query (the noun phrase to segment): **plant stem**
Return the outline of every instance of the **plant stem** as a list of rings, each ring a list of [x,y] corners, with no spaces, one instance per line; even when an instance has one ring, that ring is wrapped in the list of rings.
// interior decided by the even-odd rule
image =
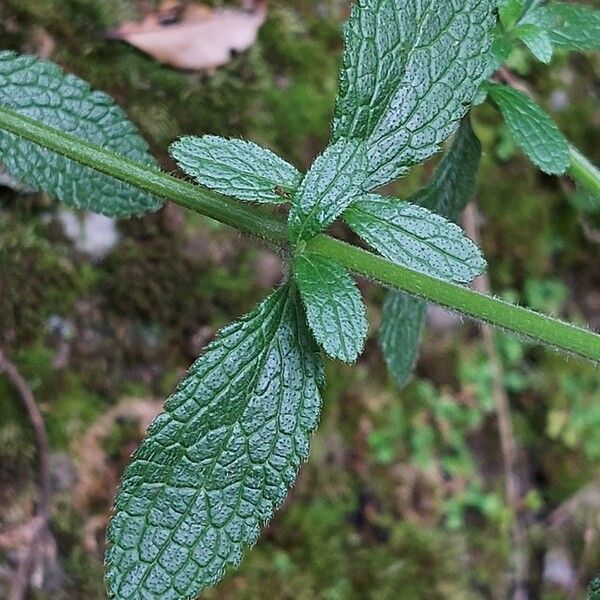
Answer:
[[[374,280],[382,284],[423,298],[472,318],[523,336],[534,341],[586,358],[596,363],[600,362],[600,335],[591,332],[532,311],[474,291],[468,288],[434,278],[430,276],[399,266],[369,252],[336,239],[321,235],[308,242],[307,250],[331,258],[356,273]]]
[[[585,187],[597,197],[600,198],[600,170],[594,165],[578,150],[570,145],[571,164],[569,170],[570,175],[578,182]]]
[[[600,335],[476,292],[464,287],[438,279],[394,264],[365,250],[324,235],[319,235],[307,244],[307,249],[337,261],[357,274],[370,278],[385,285],[420,297],[466,315],[596,363],[600,363]],[[288,245],[285,224],[257,208],[245,205],[168,175],[153,167],[141,164],[43,124],[6,108],[0,107],[0,128],[58,153],[75,161],[194,211],[280,246]]]
[[[283,245],[287,240],[286,225],[271,215],[247,204],[243,204],[204,188],[166,174],[155,167],[142,164],[73,136],[47,126],[40,122],[0,106],[0,128],[54,151],[79,163],[158,196],[169,200],[181,206],[247,233],[278,245]]]

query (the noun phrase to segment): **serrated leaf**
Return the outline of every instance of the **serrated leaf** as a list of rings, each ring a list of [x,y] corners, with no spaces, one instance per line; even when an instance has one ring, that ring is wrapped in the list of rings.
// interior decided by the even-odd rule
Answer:
[[[244,546],[256,543],[261,525],[270,519],[295,479],[300,464],[308,455],[310,437],[319,419],[323,378],[320,356],[305,322],[303,307],[294,286],[286,285],[258,306],[253,312],[225,328],[192,368],[173,396],[166,403],[165,412],[155,420],[125,473],[108,533],[107,576],[110,597],[119,600],[196,598],[203,589],[221,580],[227,566],[239,564]]]
[[[334,261],[318,255],[298,254],[294,259],[294,276],[299,288],[306,312],[309,325],[316,339],[322,346],[328,355],[347,363],[354,362],[362,352],[368,329],[365,309],[359,290],[349,273]]]
[[[427,303],[420,299],[400,292],[390,292],[387,296],[383,306],[379,340],[383,355],[389,370],[398,388],[403,388],[408,381],[416,363],[424,325]]]
[[[467,205],[473,198],[475,191],[477,174],[481,155],[481,145],[472,128],[470,120],[466,118],[462,123],[449,150],[440,163],[430,183],[407,201],[413,204],[417,204],[431,211],[456,222]]]
[[[362,197],[355,201],[345,215],[346,222],[363,239],[383,256],[393,262],[444,280],[460,283],[470,282],[484,271],[486,264],[477,246],[465,236],[462,230],[454,223],[417,205],[391,198],[371,194]]]
[[[512,28],[523,14],[525,7],[525,0],[498,0],[498,7],[501,24],[507,29]]]
[[[523,93],[511,87],[498,84],[486,83],[485,87],[493,100],[500,110],[508,128],[515,141],[536,166],[548,174],[561,175],[565,173],[570,164],[569,144],[551,118],[536,103]]]
[[[458,2],[443,0],[363,0],[354,5],[350,20],[345,29],[346,48],[339,94],[336,103],[333,140],[350,139],[365,139],[368,177],[364,188],[369,191],[395,180],[412,166],[426,160],[440,149],[440,144],[453,133],[486,76],[495,4],[495,0],[465,0]]]
[[[421,191],[410,198],[409,202],[420,205],[457,222],[461,213],[475,193],[476,178],[481,154],[481,145],[473,130],[469,119],[465,119],[461,125],[450,149],[439,165],[430,183]],[[420,299],[396,292],[389,292],[383,307],[380,335],[380,345],[387,365],[399,389],[405,386],[417,358],[425,317],[427,303]]]
[[[535,57],[544,64],[549,64],[553,56],[554,49],[548,33],[540,27],[532,24],[522,24],[514,30],[514,34],[524,43]]]
[[[557,2],[539,6],[527,14],[525,22],[540,26],[547,32],[550,40],[555,48],[585,52],[589,51],[600,50],[600,10],[586,6]]]
[[[201,137],[186,136],[170,146],[170,153],[184,172],[193,177],[201,184],[222,194],[244,200],[276,204],[287,202],[298,186],[302,177],[301,173],[291,165],[270,151],[250,142],[237,139],[228,139],[208,135]]]
[[[290,233],[294,241],[301,240],[309,240],[323,230],[345,211],[354,198],[362,193],[362,185],[365,175],[365,157],[360,142],[343,140],[328,147],[315,161],[303,180],[294,197],[288,223]]]
[[[0,52],[0,105],[108,149],[145,164],[156,164],[149,154],[147,145],[123,112],[108,95],[90,89],[87,83],[71,75],[66,75],[54,64],[28,56],[19,56],[12,52]],[[66,203],[79,208],[89,209],[108,216],[126,216],[158,210],[162,203],[155,197],[2,130],[0,134],[0,159],[11,175],[30,187],[47,193]]]

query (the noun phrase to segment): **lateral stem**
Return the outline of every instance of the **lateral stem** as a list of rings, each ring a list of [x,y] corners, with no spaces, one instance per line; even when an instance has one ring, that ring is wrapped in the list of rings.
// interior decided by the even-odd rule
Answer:
[[[307,249],[339,262],[358,275],[369,278],[389,287],[415,295],[475,319],[528,338],[557,350],[575,355],[595,363],[600,363],[600,335],[500,300],[392,263],[370,252],[325,235],[320,235],[308,242]],[[174,177],[154,167],[139,163],[41,123],[4,107],[0,107],[0,128],[102,173],[232,227],[281,247],[288,246],[286,224],[257,207],[244,204]],[[573,156],[578,173],[588,172],[589,166],[577,154]],[[590,180],[596,180],[600,191],[600,177],[589,175]]]

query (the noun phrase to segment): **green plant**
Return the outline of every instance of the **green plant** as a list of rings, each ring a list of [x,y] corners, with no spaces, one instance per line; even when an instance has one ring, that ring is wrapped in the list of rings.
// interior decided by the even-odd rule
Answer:
[[[418,351],[426,301],[431,301],[569,354],[600,363],[600,335],[476,292],[464,286],[486,268],[481,253],[454,222],[474,193],[480,147],[467,115],[469,105],[489,99],[499,108],[516,142],[539,168],[555,176],[568,173],[592,195],[600,195],[600,172],[567,142],[553,122],[527,95],[491,80],[516,43],[522,42],[546,63],[555,49],[596,50],[600,44],[600,12],[581,7],[522,0],[362,0],[355,6],[345,31],[346,49],[330,144],[304,175],[272,153],[249,142],[212,137],[184,138],[170,148],[181,168],[205,187],[193,185],[160,172],[128,120],[106,95],[91,91],[83,81],[63,74],[51,64],[7,52],[0,54],[0,157],[9,172],[20,181],[72,205],[123,218],[159,209],[162,197],[283,248],[289,271],[287,282],[250,313],[224,329],[195,364],[152,426],[125,474],[110,529],[106,577],[111,598],[192,598],[222,577],[227,566],[239,564],[244,546],[255,543],[261,526],[281,503],[308,453],[310,437],[318,422],[324,378],[319,345],[333,358],[352,363],[361,353],[367,333],[366,312],[350,271],[390,287],[381,328],[381,347],[399,386],[408,378]],[[373,193],[439,152],[453,133],[453,143],[428,186],[405,202]],[[329,237],[322,232],[340,216],[378,255]],[[266,211],[239,203],[239,199],[269,205],[290,204],[287,226]],[[452,410],[446,417],[460,421],[465,415]],[[478,492],[464,502],[481,502]]]

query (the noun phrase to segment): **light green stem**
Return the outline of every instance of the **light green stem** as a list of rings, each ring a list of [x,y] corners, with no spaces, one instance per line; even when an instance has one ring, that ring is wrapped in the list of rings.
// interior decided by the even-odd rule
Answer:
[[[359,275],[372,279],[392,288],[412,294],[461,313],[536,341],[558,350],[576,355],[596,363],[600,363],[600,335],[505,302],[397,265],[362,249],[324,235],[320,235],[307,243],[307,249],[337,261]],[[259,209],[223,197],[215,193],[173,177],[155,168],[140,164],[0,106],[0,128],[49,149],[89,167],[206,216],[283,247],[288,245],[285,224]]]
[[[569,173],[575,180],[586,188],[598,198],[600,198],[600,170],[594,165],[578,150],[570,145],[571,164],[569,168]]]

